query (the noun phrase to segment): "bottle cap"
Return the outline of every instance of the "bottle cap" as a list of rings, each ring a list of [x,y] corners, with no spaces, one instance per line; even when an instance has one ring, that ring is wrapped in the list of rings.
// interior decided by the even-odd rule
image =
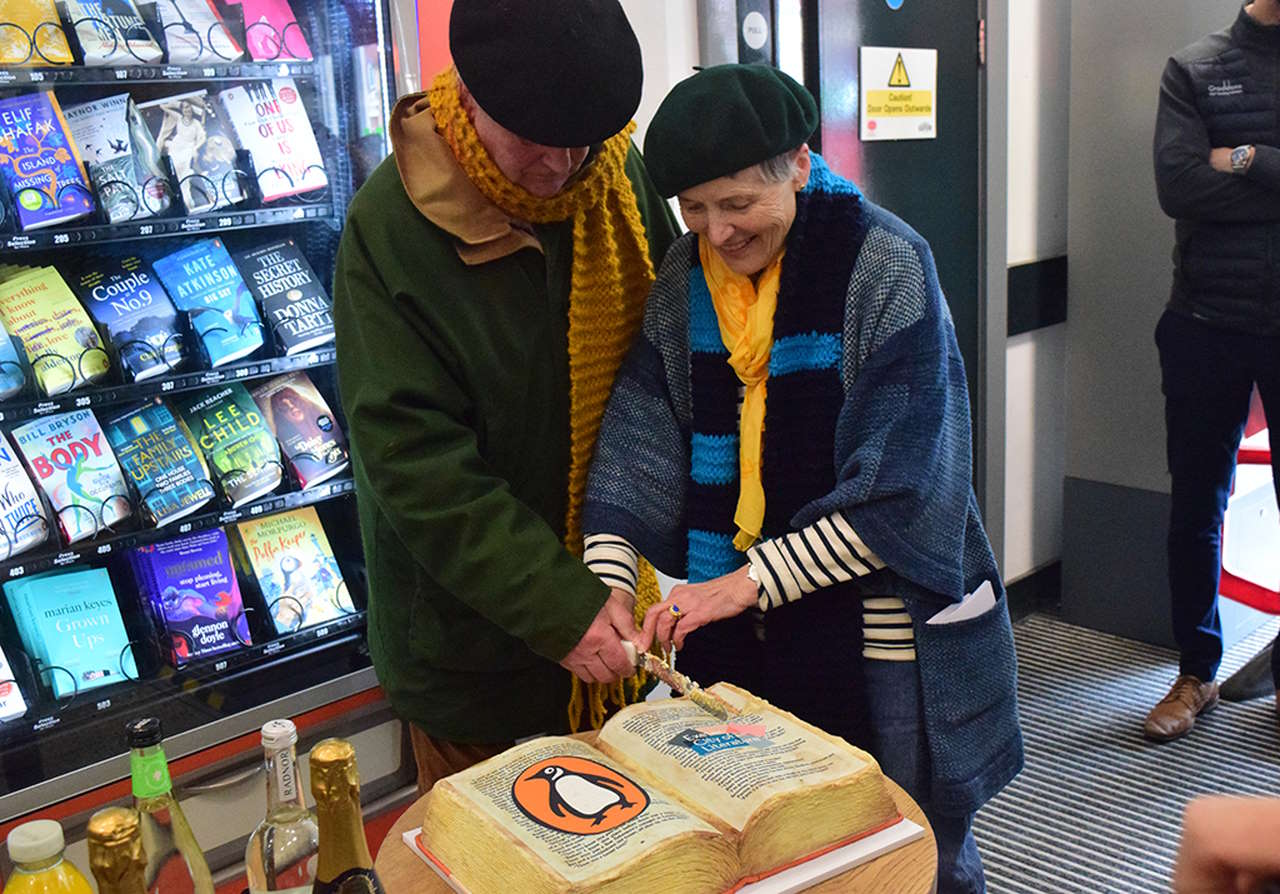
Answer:
[[[160,718],[148,717],[133,720],[126,724],[129,747],[134,749],[145,748],[161,744],[163,738]]]
[[[15,864],[27,864],[47,860],[56,856],[64,850],[65,844],[63,830],[58,822],[51,820],[36,820],[18,826],[9,833],[7,843],[10,859]]]
[[[88,840],[92,844],[110,846],[122,843],[139,834],[140,824],[140,817],[135,809],[116,806],[99,810],[91,816],[87,829]]]
[[[295,723],[286,719],[279,719],[266,722],[262,728],[262,744],[265,749],[271,751],[280,751],[297,744],[298,738]]]

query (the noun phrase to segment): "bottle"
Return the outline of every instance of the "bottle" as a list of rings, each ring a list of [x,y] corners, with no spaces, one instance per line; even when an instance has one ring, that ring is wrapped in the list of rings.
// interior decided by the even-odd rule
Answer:
[[[327,739],[316,745],[310,753],[311,789],[316,800],[320,834],[318,867],[312,891],[316,894],[386,894],[375,872],[365,836],[359,797],[359,779],[354,749],[350,742],[339,739]]]
[[[262,726],[262,739],[267,775],[267,814],[250,838],[246,850],[245,861],[250,894],[262,892],[288,892],[302,894],[311,890],[316,871],[319,831],[315,814],[306,808],[298,774],[296,750],[297,736],[295,725],[290,720],[273,720]]]
[[[150,717],[132,721],[126,725],[131,753],[131,770],[134,805],[140,816],[142,842],[147,856],[146,882],[149,893],[159,894],[162,881],[166,889],[173,887],[175,878],[189,878],[196,894],[215,894],[210,871],[189,824],[173,792],[162,742],[161,724],[158,718]]]
[[[89,820],[87,833],[90,867],[97,883],[99,894],[146,894],[145,874],[148,862],[142,844],[140,816],[135,809],[120,807],[109,807],[94,813]]]
[[[87,880],[71,863],[63,858],[65,843],[61,826],[53,820],[37,820],[17,826],[8,835],[7,844],[10,858],[14,865],[14,871],[4,887],[4,894],[92,894],[92,889]]]

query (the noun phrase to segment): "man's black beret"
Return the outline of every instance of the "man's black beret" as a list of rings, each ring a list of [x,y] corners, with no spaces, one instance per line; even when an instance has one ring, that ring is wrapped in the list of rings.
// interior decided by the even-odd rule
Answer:
[[[663,100],[647,130],[644,147],[645,164],[660,194],[668,198],[693,186],[733,174],[804,144],[817,129],[819,118],[817,104],[808,90],[780,70],[761,64],[727,64],[707,68],[678,83]]]
[[[583,147],[599,143],[621,131],[635,114],[641,95],[643,72],[639,43],[618,0],[454,0],[449,27],[450,50],[459,75],[479,106],[500,125],[531,142],[554,147]]]

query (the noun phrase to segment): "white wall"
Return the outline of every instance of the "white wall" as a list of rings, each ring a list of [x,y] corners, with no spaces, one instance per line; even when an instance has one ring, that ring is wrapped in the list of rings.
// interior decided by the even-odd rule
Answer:
[[[1008,265],[1017,265],[1067,254],[1068,148],[1068,115],[1070,91],[1070,4],[1057,0],[1009,0],[1008,157]],[[1062,487],[1065,457],[1065,325],[1058,325],[1012,337],[1007,346],[1006,383],[1005,523],[1002,570],[1006,580],[1014,580],[1062,558]]]
[[[641,45],[645,75],[642,99],[636,118],[638,126],[634,141],[642,147],[645,130],[662,99],[677,82],[690,76],[698,60],[696,0],[620,0]]]

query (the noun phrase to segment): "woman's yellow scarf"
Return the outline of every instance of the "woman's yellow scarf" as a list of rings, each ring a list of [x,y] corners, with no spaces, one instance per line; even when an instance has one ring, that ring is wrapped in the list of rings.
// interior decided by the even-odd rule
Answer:
[[[734,518],[738,531],[734,539],[734,547],[744,552],[760,537],[765,511],[765,498],[761,475],[761,449],[766,406],[767,384],[783,252],[762,272],[756,284],[748,277],[734,272],[704,237],[699,237],[699,251],[703,272],[716,314],[722,341],[730,353],[728,362],[745,388],[740,424],[740,492]]]
[[[588,472],[605,406],[621,362],[640,326],[645,300],[654,278],[644,226],[625,167],[635,123],[603,143],[586,168],[557,195],[539,199],[508,180],[488,155],[460,101],[456,69],[449,68],[436,77],[427,95],[437,128],[470,181],[496,206],[515,219],[537,224],[573,220],[573,256],[569,302],[570,433],[571,441],[565,545],[574,555],[582,555],[581,512]],[[586,685],[574,677],[569,711],[572,728],[578,729],[585,704],[592,726],[598,729],[606,714],[606,695],[619,707],[638,698],[645,679],[642,674],[614,686]],[[642,561],[635,610],[636,623],[642,622],[646,609],[661,599],[653,568]]]

